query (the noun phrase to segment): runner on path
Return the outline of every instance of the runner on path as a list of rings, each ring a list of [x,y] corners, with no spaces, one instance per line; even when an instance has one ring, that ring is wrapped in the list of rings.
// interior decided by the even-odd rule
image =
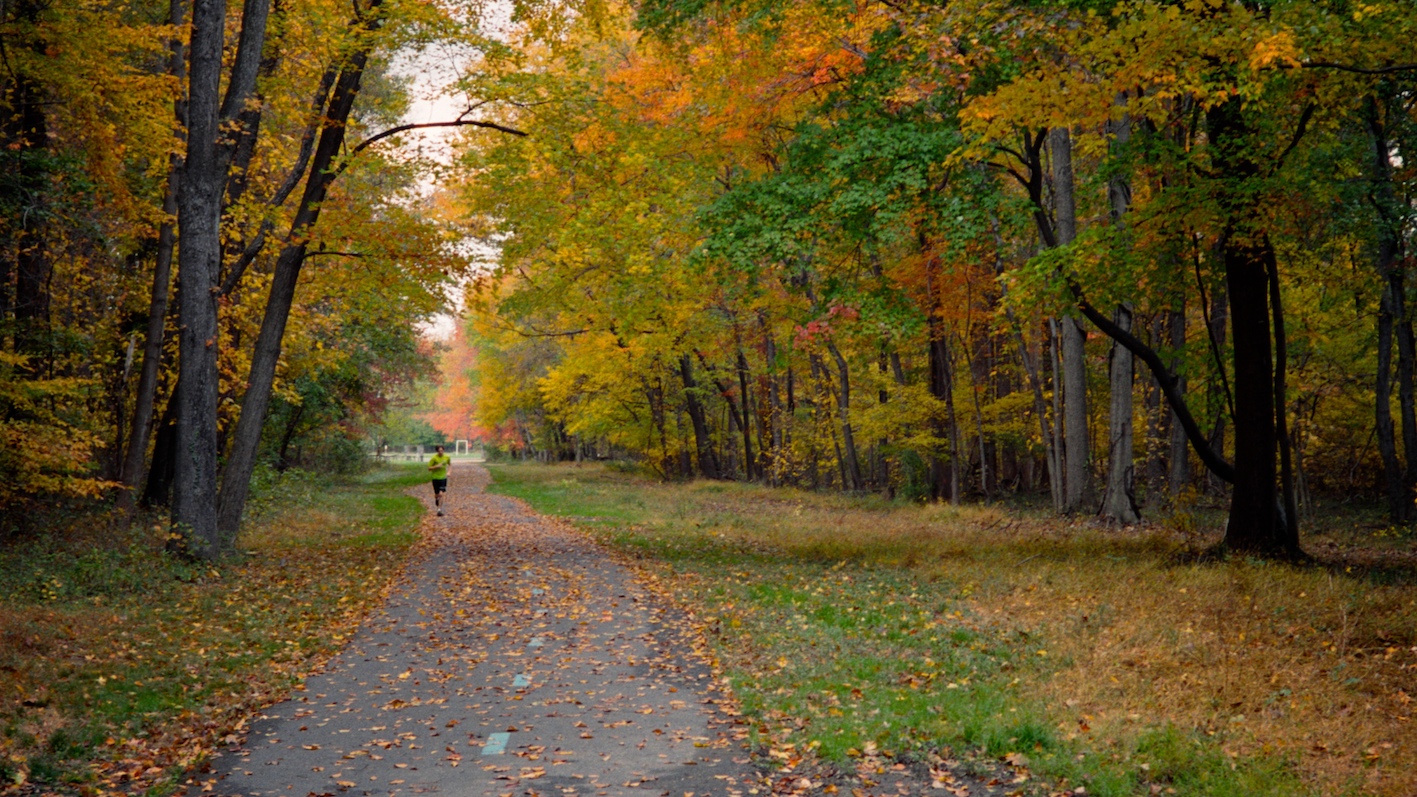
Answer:
[[[385,603],[321,671],[308,677],[289,700],[272,706],[246,727],[246,738],[219,751],[205,771],[190,775],[188,797],[404,797],[434,793],[448,797],[527,797],[531,795],[751,797],[771,791],[749,759],[747,727],[717,686],[705,660],[692,652],[704,643],[683,614],[653,593],[584,534],[563,523],[535,515],[514,499],[482,493],[488,471],[473,464],[453,486],[465,511],[445,523],[423,525],[424,536]]]
[[[443,500],[447,490],[447,483],[451,460],[449,456],[444,453],[444,446],[438,444],[435,448],[435,454],[429,459],[428,468],[431,476],[434,501],[438,516],[444,516]]]

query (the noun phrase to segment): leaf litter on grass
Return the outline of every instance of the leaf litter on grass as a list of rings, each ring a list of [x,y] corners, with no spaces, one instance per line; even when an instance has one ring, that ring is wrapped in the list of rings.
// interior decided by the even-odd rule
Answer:
[[[596,468],[501,466],[502,489],[571,516],[605,517],[631,499],[644,508],[622,521],[585,526],[657,572],[701,617],[761,739],[784,734],[798,749],[817,741],[816,755],[846,767],[867,740],[907,762],[939,750],[967,762],[972,749],[988,765],[1015,753],[1029,758],[1029,783],[1097,794],[1409,794],[1417,744],[1408,707],[1417,660],[1413,587],[1403,583],[1371,583],[1343,571],[1249,562],[1186,563],[1184,552],[1208,540],[1157,526],[1123,531],[994,508],[892,505],[884,501],[716,483],[656,484]]]
[[[32,793],[139,793],[170,788],[174,778],[224,741],[239,737],[253,711],[276,700],[347,638],[368,608],[378,602],[414,537],[407,531],[417,516],[417,505],[407,498],[374,510],[369,498],[403,488],[396,481],[381,487],[361,483],[337,484],[307,501],[292,502],[253,521],[241,540],[247,553],[236,560],[197,566],[164,557],[161,536],[114,567],[143,567],[139,588],[107,586],[89,595],[38,601],[9,597],[0,608],[0,638],[21,640],[20,646],[0,646],[4,688],[0,688],[0,770],[4,770],[6,791]],[[364,533],[365,524],[385,529],[376,539]]]

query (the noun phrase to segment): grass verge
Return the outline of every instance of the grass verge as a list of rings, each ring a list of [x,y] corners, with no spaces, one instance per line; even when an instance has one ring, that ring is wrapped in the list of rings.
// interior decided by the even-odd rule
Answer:
[[[241,556],[207,566],[165,555],[163,525],[150,521],[121,534],[85,530],[79,518],[71,528],[0,550],[0,789],[91,794],[113,792],[162,794],[174,791],[178,777],[219,743],[239,732],[250,713],[280,698],[316,663],[336,650],[380,597],[413,541],[422,506],[403,490],[427,479],[418,469],[387,468],[352,481],[290,473],[263,486],[255,496],[239,544]]]
[[[811,752],[824,763],[845,768],[876,752],[916,760],[934,753],[1014,766],[1021,790],[1109,795],[1410,795],[1417,758],[1417,732],[1409,721],[1417,652],[1417,591],[1407,579],[1242,560],[1196,565],[1184,536],[1159,527],[1146,531],[1110,531],[1039,515],[979,507],[921,506],[725,483],[660,484],[595,466],[495,465],[492,490],[524,499],[540,511],[569,518],[622,551],[639,558],[697,612],[762,743],[781,761]]]

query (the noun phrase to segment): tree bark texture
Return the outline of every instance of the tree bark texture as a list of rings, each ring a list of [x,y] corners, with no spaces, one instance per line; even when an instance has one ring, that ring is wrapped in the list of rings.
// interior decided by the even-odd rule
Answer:
[[[1109,372],[1110,382],[1109,426],[1109,464],[1108,477],[1100,514],[1109,520],[1124,524],[1134,524],[1140,522],[1140,514],[1135,502],[1133,451],[1134,447],[1133,414],[1133,354],[1122,345],[1115,343],[1112,347]],[[1125,304],[1118,307],[1114,313],[1114,323],[1123,330],[1131,332],[1133,317],[1130,308]]]
[[[1135,524],[1141,520],[1135,496],[1134,435],[1133,408],[1134,366],[1132,353],[1117,341],[1113,341],[1109,362],[1109,423],[1108,474],[1100,514],[1110,521],[1125,524]],[[1108,191],[1112,224],[1121,239],[1119,248],[1125,247],[1126,215],[1130,206],[1131,188],[1124,174],[1114,174],[1108,182]],[[1133,313],[1130,305],[1123,303],[1114,310],[1113,321],[1121,329],[1130,333],[1133,325]],[[1124,117],[1111,125],[1117,146],[1125,146],[1130,137],[1130,121]]]
[[[1074,318],[1060,319],[1061,332],[1063,381],[1062,399],[1064,432],[1063,460],[1064,478],[1064,512],[1090,511],[1094,500],[1091,483],[1085,360],[1085,333]],[[1066,128],[1056,128],[1049,132],[1049,146],[1052,166],[1056,246],[1066,246],[1076,239],[1076,210],[1070,134]]]
[[[1267,279],[1263,244],[1227,240],[1223,252],[1230,302],[1233,349],[1235,409],[1235,479],[1224,545],[1239,551],[1272,552],[1284,550],[1284,538],[1277,510],[1276,480],[1277,476],[1273,367]]]
[[[221,549],[216,522],[217,474],[218,347],[217,292],[221,256],[220,209],[225,176],[218,150],[220,90],[226,7],[224,0],[193,0],[189,68],[188,137],[182,177],[182,197],[178,218],[180,237],[178,276],[181,283],[179,339],[180,366],[176,436],[176,460],[172,518],[179,532],[187,537],[192,555],[213,560]]]
[[[1271,555],[1294,555],[1300,552],[1288,523],[1283,519],[1276,488],[1278,477],[1275,375],[1271,336],[1270,269],[1276,258],[1268,238],[1257,226],[1257,214],[1244,187],[1256,180],[1262,170],[1254,160],[1251,130],[1238,97],[1207,111],[1207,126],[1216,172],[1235,183],[1225,198],[1226,225],[1219,242],[1229,301],[1234,379],[1235,458],[1230,513],[1223,544],[1229,549]]]

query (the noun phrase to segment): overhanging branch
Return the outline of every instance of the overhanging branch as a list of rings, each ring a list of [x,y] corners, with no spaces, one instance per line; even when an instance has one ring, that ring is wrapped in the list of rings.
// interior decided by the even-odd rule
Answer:
[[[1165,365],[1158,354],[1139,339],[1114,323],[1090,304],[1075,281],[1069,278],[1068,283],[1079,310],[1098,328],[1147,364],[1196,452],[1209,470],[1226,483],[1235,483],[1235,468],[1213,449],[1191,414],[1179,389],[1179,380]]]
[[[1399,64],[1380,67],[1362,67],[1332,62],[1315,61],[1301,63],[1300,66],[1306,68],[1325,68],[1361,74],[1378,75],[1389,74],[1412,71],[1417,71],[1417,64]]]

